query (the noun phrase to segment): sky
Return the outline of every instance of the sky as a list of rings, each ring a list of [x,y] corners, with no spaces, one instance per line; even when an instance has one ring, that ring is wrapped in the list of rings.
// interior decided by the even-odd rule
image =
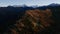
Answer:
[[[37,5],[41,6],[46,5],[48,5],[52,3],[56,3],[60,4],[60,0],[0,0],[0,6],[4,6],[13,5],[24,5],[24,4],[28,6]]]

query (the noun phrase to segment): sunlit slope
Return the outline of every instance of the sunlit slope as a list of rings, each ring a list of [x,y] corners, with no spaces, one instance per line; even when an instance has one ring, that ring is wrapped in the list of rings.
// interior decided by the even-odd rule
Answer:
[[[22,18],[16,21],[16,25],[15,23],[14,26],[10,28],[9,29],[10,32],[7,33],[18,34],[37,34],[46,29],[50,27],[52,23],[53,25],[54,22],[52,18],[52,13],[50,9],[43,10],[35,9],[33,10],[27,10],[24,15],[23,17],[22,15]]]

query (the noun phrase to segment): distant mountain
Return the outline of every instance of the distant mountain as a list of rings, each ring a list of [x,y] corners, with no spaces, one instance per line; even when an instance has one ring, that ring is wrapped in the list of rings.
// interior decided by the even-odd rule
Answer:
[[[53,3],[49,5],[47,6],[60,6],[60,4]]]
[[[13,5],[13,7],[25,7],[25,5]]]

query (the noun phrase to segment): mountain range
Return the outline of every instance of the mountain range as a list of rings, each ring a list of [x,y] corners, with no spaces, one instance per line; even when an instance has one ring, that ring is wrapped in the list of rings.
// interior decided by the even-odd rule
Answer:
[[[22,7],[15,7],[11,6],[5,7],[0,7],[0,33],[3,34],[60,34],[60,5],[58,4],[53,4],[55,3],[48,5],[47,6],[43,6],[35,7],[36,8],[26,6]]]

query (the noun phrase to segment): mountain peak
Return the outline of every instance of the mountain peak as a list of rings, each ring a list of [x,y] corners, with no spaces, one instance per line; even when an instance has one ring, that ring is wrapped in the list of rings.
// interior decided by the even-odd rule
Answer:
[[[47,6],[60,6],[60,4],[54,3],[51,4]]]

